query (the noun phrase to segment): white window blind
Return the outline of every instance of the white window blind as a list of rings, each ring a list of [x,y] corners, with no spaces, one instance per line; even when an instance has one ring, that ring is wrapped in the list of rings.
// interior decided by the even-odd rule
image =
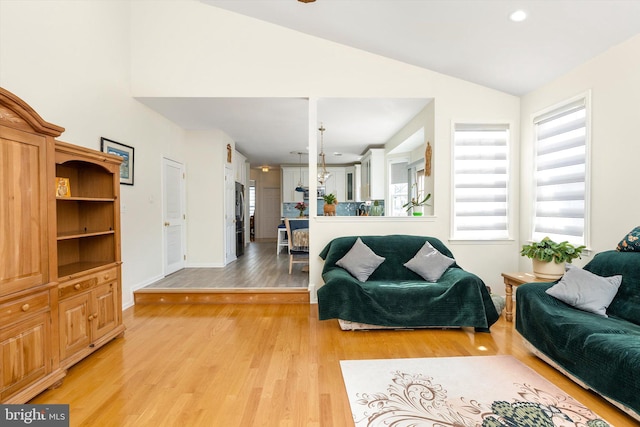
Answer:
[[[454,173],[453,238],[458,239],[482,240],[505,239],[509,237],[508,211],[509,155],[509,125],[471,124],[463,124],[459,123],[454,125],[454,138],[453,169]]]
[[[535,206],[532,239],[538,241],[547,236],[556,241],[568,241],[573,244],[585,245],[585,236],[587,183],[586,179],[587,155],[587,119],[586,98],[581,98],[534,118],[535,140]]]

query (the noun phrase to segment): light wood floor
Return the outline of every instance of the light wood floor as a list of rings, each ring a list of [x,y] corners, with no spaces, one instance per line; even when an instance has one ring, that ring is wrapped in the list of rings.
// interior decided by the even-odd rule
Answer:
[[[251,242],[245,249],[245,253],[236,260],[223,268],[188,268],[181,270],[145,287],[145,289],[204,289],[237,288],[308,288],[309,280],[308,272],[302,272],[302,264],[294,264],[292,274],[288,274],[289,259],[285,249],[278,255],[275,241],[271,242]]]
[[[223,426],[227,427],[276,426],[305,427],[309,426],[342,427],[353,425],[339,365],[339,360],[512,354],[616,426],[629,426],[638,424],[604,400],[577,385],[527,352],[513,326],[502,318],[492,328],[492,333],[474,333],[463,330],[365,331],[341,332],[336,321],[317,321],[317,306],[308,304],[240,305],[151,305],[135,306],[125,311],[124,318],[127,329],[124,338],[115,340],[69,370],[62,387],[39,394],[31,403],[70,403],[71,426]]]

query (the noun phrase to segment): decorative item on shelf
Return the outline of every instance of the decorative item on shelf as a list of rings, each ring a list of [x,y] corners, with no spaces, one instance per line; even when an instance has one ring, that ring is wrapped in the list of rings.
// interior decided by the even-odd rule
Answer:
[[[412,211],[414,216],[422,216],[423,212],[422,211],[422,206],[430,206],[427,202],[431,197],[431,193],[429,193],[423,198],[419,197],[411,198],[411,200],[402,206],[407,212]]]
[[[338,202],[334,194],[330,193],[323,196],[322,196],[325,203],[323,209],[323,211],[325,216],[335,216],[336,214],[336,206]]]
[[[365,201],[364,203],[360,204],[358,211],[358,216],[369,216],[369,214],[371,207],[371,201]]]
[[[429,177],[430,175],[431,177],[432,163],[432,148],[430,144],[430,142],[427,142],[425,153],[425,175]]]
[[[320,151],[319,156],[321,159],[321,163],[318,168],[318,175],[317,173],[318,183],[323,187],[331,175],[326,169],[325,156],[324,149],[323,136],[325,129],[322,122],[319,129],[320,133]]]
[[[370,215],[373,216],[382,216],[383,214],[383,206],[381,206],[379,201],[378,200],[374,200],[372,204],[372,206],[370,210]]]
[[[566,241],[557,243],[546,236],[539,242],[523,245],[520,254],[532,259],[533,269],[534,275],[538,278],[556,280],[562,277],[565,271],[565,263],[571,263],[573,259],[580,258],[585,246],[575,246]]]
[[[71,197],[71,192],[70,187],[69,178],[60,177],[56,177],[55,182],[56,180],[56,197],[61,198],[66,198]]]
[[[302,217],[304,216],[304,211],[306,210],[307,206],[304,202],[299,202],[295,205],[295,209],[299,210],[300,213],[299,216]]]

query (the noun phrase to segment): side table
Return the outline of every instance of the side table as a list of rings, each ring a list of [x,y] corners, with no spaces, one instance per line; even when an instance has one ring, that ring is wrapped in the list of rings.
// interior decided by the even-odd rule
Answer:
[[[507,322],[513,322],[513,288],[525,283],[536,282],[549,282],[549,279],[540,279],[536,277],[531,273],[515,272],[517,273],[503,273],[501,274],[504,280],[505,288],[505,300],[506,298],[505,315]]]

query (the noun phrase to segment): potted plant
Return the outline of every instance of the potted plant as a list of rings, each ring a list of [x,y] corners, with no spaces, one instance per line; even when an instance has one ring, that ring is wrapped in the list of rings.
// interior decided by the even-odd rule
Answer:
[[[304,216],[304,211],[306,210],[307,206],[304,202],[299,202],[293,207],[298,210],[299,210],[300,213],[299,216],[302,217]]]
[[[423,211],[416,209],[429,204],[427,202],[431,197],[431,193],[428,193],[423,199],[419,196],[415,198],[411,198],[411,200],[402,206],[408,212],[413,210],[413,216],[421,216]]]
[[[571,263],[573,259],[580,258],[583,250],[586,246],[575,246],[566,241],[558,243],[552,240],[547,236],[539,242],[523,245],[520,254],[532,259],[534,276],[543,279],[559,279],[564,274],[565,268],[565,263]]]
[[[323,195],[323,199],[325,203],[323,209],[324,215],[327,216],[335,216],[336,209],[336,205],[338,204],[336,197],[333,193]]]

